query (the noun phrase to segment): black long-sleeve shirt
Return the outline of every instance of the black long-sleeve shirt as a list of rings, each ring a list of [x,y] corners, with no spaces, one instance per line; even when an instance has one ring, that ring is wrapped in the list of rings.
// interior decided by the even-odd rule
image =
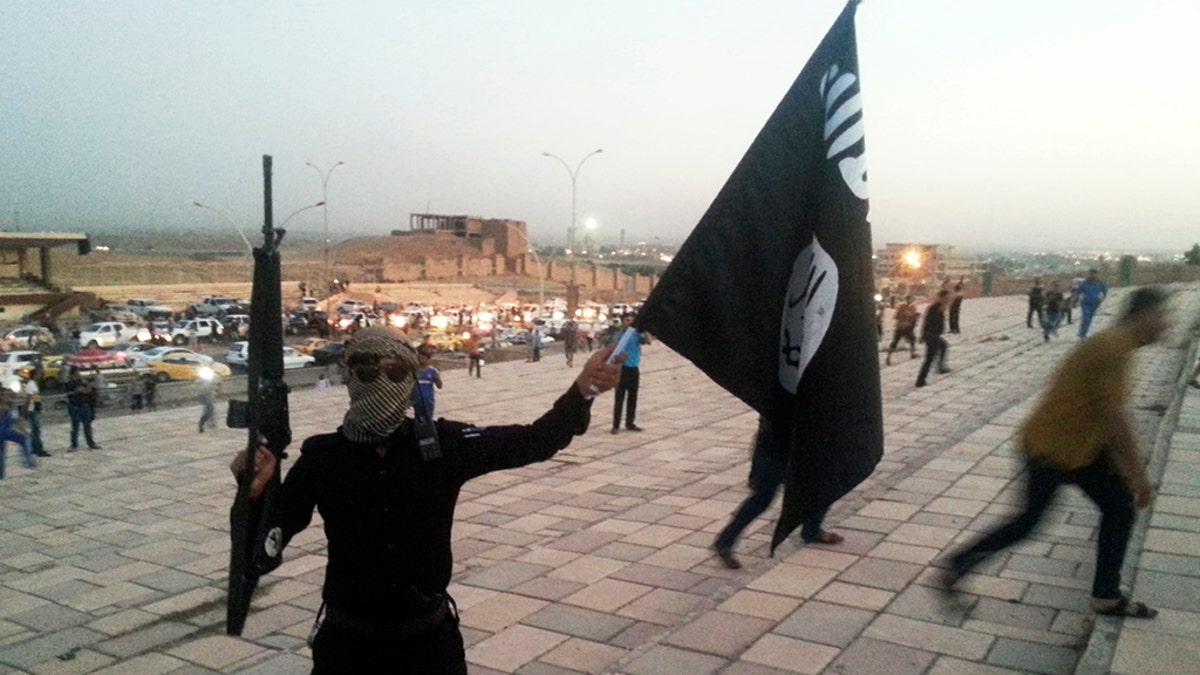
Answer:
[[[945,313],[943,304],[939,302],[933,302],[926,311],[922,326],[921,339],[925,342],[938,339],[945,331]]]
[[[450,581],[452,568],[451,529],[460,488],[467,480],[484,474],[548,459],[588,429],[591,403],[573,385],[548,411],[532,424],[482,427],[441,419],[436,422],[442,458],[428,461],[422,459],[411,424],[404,425],[387,442],[388,452],[381,458],[374,445],[351,442],[340,433],[317,435],[304,441],[299,459],[288,473],[281,489],[281,517],[285,543],[310,523],[314,506],[323,516],[329,554],[323,596],[329,605],[368,619],[408,618],[429,611],[427,600],[445,591]]]

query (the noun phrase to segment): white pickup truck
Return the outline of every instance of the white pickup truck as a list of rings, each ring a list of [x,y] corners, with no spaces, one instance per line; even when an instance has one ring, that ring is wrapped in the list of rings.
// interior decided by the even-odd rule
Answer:
[[[241,304],[239,300],[232,298],[214,296],[210,296],[197,303],[194,303],[188,306],[188,312],[193,316],[213,316],[231,307]]]
[[[128,309],[144,319],[170,319],[173,313],[170,307],[158,304],[155,300],[144,299],[129,299],[126,304]]]
[[[137,340],[138,330],[137,326],[126,325],[125,323],[113,321],[92,323],[80,332],[79,342],[81,346],[97,348],[110,348],[121,342]]]
[[[224,333],[224,328],[218,320],[210,318],[198,318],[176,322],[171,331],[170,340],[175,345],[185,345],[195,341],[207,341],[214,342]]]

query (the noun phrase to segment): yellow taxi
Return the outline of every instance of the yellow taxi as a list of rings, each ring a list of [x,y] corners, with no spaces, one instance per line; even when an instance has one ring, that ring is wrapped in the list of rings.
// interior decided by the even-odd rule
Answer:
[[[294,347],[296,351],[302,354],[312,356],[313,352],[330,341],[322,338],[307,338],[303,341]]]
[[[208,380],[217,377],[221,378],[230,376],[231,372],[227,365],[217,362],[206,362],[197,355],[182,353],[169,355],[160,360],[147,363],[151,373],[158,382]]]
[[[459,334],[438,332],[427,334],[419,344],[424,344],[431,345],[439,351],[451,351],[456,350],[463,340]]]

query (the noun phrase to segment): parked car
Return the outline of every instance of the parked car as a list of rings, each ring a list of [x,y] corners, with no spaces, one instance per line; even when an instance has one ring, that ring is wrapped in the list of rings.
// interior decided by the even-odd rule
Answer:
[[[127,304],[128,309],[143,319],[155,320],[170,319],[173,313],[170,307],[159,304],[155,301],[150,299],[128,299]]]
[[[303,368],[315,366],[315,359],[313,356],[299,353],[294,348],[284,346],[283,351],[283,365],[284,369],[288,369]]]
[[[129,326],[124,323],[115,321],[106,321],[92,324],[80,332],[79,345],[95,348],[110,348],[121,342],[137,340],[138,330],[136,326]]]
[[[299,304],[299,309],[303,311],[319,309],[319,301],[314,297],[306,297],[301,297]]]
[[[146,342],[123,342],[114,346],[109,351],[116,360],[121,360],[131,364],[139,361],[138,355],[156,348],[153,344]]]
[[[199,358],[202,355],[194,354],[174,354],[148,364],[154,378],[159,382],[178,381],[189,381],[201,379],[210,379],[214,377],[227,377],[231,375],[231,371],[227,365],[211,361],[207,362]]]
[[[337,312],[341,314],[347,314],[355,312],[365,312],[371,310],[371,306],[364,302],[357,300],[345,300],[340,303],[337,308]]]
[[[184,347],[168,346],[160,346],[149,350],[126,355],[126,359],[133,359],[135,363],[143,364],[147,364],[175,356],[186,355],[194,356],[206,363],[213,363],[214,359],[206,355],[198,353]]]
[[[249,345],[248,341],[239,341],[232,344],[226,353],[225,361],[229,366],[244,369],[248,365]],[[316,361],[313,356],[299,353],[296,349],[284,346],[283,351],[283,369],[292,369],[310,367],[316,365]]]
[[[16,375],[19,369],[32,364],[43,357],[41,352],[29,350],[17,350],[19,351],[0,352],[0,375]]]
[[[52,349],[56,342],[54,335],[46,328],[39,326],[21,326],[6,333],[2,339],[9,349],[25,349],[29,350]]]
[[[241,304],[239,300],[231,298],[216,296],[204,297],[202,301],[189,305],[186,312],[191,316],[214,316],[232,306]]]
[[[216,318],[196,318],[177,322],[171,331],[170,338],[171,342],[176,345],[182,345],[189,344],[193,338],[197,341],[207,340],[214,343],[224,332],[224,328]]]
[[[343,342],[329,342],[315,350],[312,355],[315,360],[315,365],[321,366],[326,365],[339,365],[344,357],[345,347]]]
[[[328,343],[329,340],[322,338],[306,338],[304,341],[295,347],[297,352],[311,356],[315,350]]]

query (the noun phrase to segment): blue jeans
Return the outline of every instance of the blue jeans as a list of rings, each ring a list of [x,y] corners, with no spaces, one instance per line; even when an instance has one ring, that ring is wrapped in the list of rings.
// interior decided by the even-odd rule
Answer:
[[[19,445],[22,450],[22,456],[26,467],[31,468],[36,467],[36,462],[32,453],[29,440],[25,435],[9,427],[0,431],[0,478],[4,478],[6,465],[7,445],[10,441]]]
[[[1081,302],[1079,306],[1080,308],[1080,315],[1079,337],[1083,338],[1087,337],[1089,329],[1095,313],[1099,306],[1099,303],[1094,304],[1086,302]]]

